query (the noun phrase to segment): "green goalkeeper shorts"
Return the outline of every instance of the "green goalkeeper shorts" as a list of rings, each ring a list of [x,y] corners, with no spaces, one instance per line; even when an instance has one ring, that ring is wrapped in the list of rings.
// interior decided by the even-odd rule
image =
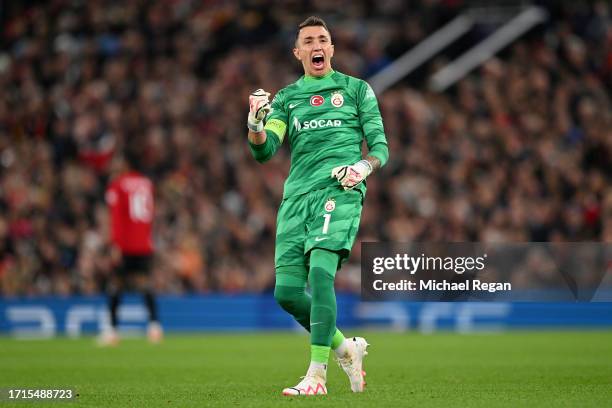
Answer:
[[[309,267],[309,253],[314,247],[339,252],[341,263],[347,260],[356,237],[360,221],[363,202],[363,196],[360,190],[344,190],[340,187],[334,186],[292,197],[283,200],[278,211],[275,253],[275,267],[299,265]]]

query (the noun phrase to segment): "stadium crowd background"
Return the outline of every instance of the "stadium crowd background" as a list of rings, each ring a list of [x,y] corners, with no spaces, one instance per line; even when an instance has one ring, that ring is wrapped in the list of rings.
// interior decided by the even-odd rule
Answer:
[[[287,147],[263,167],[250,157],[246,142],[247,95],[259,86],[274,93],[301,75],[301,67],[291,56],[296,24],[312,13],[323,16],[329,23],[336,48],[335,69],[366,79],[465,8],[461,0],[383,1],[227,1],[58,1],[6,3],[1,15],[0,91],[0,295],[99,293],[112,267],[107,241],[108,225],[103,192],[123,147],[134,144],[141,149],[144,166],[157,187],[155,287],[164,293],[266,291],[274,285],[273,253],[275,218],[290,161]],[[429,74],[458,49],[452,47],[406,81],[378,95],[391,153],[389,164],[368,182],[368,192],[359,240],[512,241],[612,241],[612,122],[610,100],[612,88],[612,28],[609,4],[603,1],[587,5],[551,1],[549,22],[531,32],[444,94],[429,92],[425,82]],[[338,275],[337,288],[355,290],[359,281],[359,241],[352,255],[352,263]]]

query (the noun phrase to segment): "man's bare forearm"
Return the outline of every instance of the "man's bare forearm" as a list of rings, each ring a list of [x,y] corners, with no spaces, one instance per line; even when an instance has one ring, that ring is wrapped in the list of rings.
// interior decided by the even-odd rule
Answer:
[[[367,156],[365,160],[367,160],[370,164],[372,168],[372,173],[381,167],[381,162],[377,157],[371,156]]]
[[[250,129],[248,132],[248,139],[252,144],[259,145],[263,144],[266,142],[267,136],[265,130],[263,130],[260,132],[254,132]]]

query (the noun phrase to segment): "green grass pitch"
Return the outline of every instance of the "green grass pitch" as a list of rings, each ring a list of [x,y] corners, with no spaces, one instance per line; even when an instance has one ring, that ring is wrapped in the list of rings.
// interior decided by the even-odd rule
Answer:
[[[0,407],[50,406],[57,407],[200,407],[204,406],[243,407],[299,406],[372,407],[477,407],[506,406],[597,407],[612,406],[612,332],[558,332],[554,331],[472,335],[444,334],[425,335],[372,332],[365,336],[371,344],[365,363],[368,385],[364,394],[352,394],[343,372],[332,362],[328,373],[328,396],[312,398],[284,397],[280,394],[283,387],[295,385],[308,365],[308,340],[307,336],[285,333],[251,334],[169,335],[161,345],[154,346],[141,339],[126,339],[116,348],[98,348],[92,338],[27,341],[0,338],[0,387],[30,388],[43,387],[71,387],[77,390],[79,396],[76,402],[32,403],[0,401]]]

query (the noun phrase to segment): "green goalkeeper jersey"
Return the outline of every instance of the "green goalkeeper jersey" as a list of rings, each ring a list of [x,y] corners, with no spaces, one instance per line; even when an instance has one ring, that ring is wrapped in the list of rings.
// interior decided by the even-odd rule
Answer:
[[[362,142],[365,138],[368,149],[368,155],[377,157],[383,166],[388,158],[388,150],[382,120],[374,92],[365,81],[334,71],[321,78],[305,76],[279,91],[274,98],[271,105],[272,109],[266,118],[265,130],[267,137],[265,143],[258,145],[250,143],[251,152],[257,161],[264,162],[270,159],[276,152],[286,138],[291,148],[291,168],[284,187],[283,199],[338,184],[337,180],[331,177],[332,169],[337,166],[353,164],[362,159]],[[362,182],[357,188],[365,192],[365,186]]]

